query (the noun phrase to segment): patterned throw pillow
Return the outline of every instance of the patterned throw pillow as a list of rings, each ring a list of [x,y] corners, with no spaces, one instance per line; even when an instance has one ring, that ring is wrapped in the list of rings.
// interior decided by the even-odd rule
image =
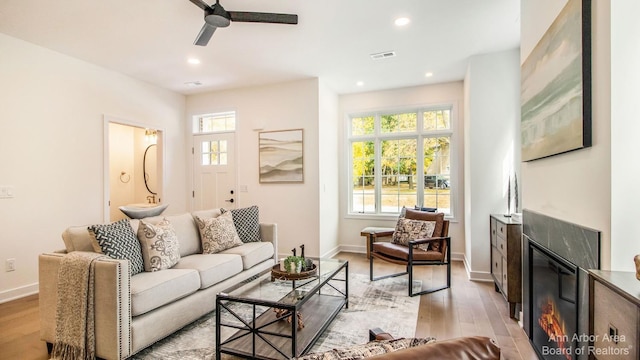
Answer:
[[[415,240],[428,238],[432,236],[435,228],[435,221],[428,221],[416,220],[404,218],[398,219],[394,233],[392,237],[392,243],[408,246],[410,240]],[[417,246],[422,250],[428,251],[428,244],[426,244]]]
[[[203,219],[197,216],[194,216],[199,229],[202,244],[203,254],[213,254],[234,247],[238,246],[243,244],[238,235],[230,212],[226,212],[215,218],[209,218]]]
[[[88,226],[88,230],[94,241],[94,250],[115,259],[129,260],[131,264],[130,266],[131,276],[144,271],[144,268],[140,244],[134,232],[128,219],[124,219],[113,223]]]
[[[156,225],[150,224],[141,219],[138,229],[138,239],[140,241],[145,271],[150,272],[157,271],[170,268],[178,262],[180,258],[179,245],[175,230],[169,221],[166,218]]]
[[[375,341],[342,349],[335,349],[322,353],[309,354],[298,358],[298,360],[352,360],[365,358],[388,353],[417,346],[429,344],[435,342],[435,338],[430,337],[428,338],[402,338],[389,340]]]
[[[259,219],[259,211],[258,206],[252,206],[250,207],[230,210],[237,232],[242,242],[246,243],[251,242],[261,242]],[[221,210],[222,214],[230,211],[223,208]]]

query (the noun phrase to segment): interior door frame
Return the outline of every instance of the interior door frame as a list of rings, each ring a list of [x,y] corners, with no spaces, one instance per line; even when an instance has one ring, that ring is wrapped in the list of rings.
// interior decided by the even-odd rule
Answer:
[[[234,153],[234,167],[233,171],[235,179],[234,187],[235,205],[236,209],[240,207],[239,203],[240,199],[239,182],[239,178],[238,143],[238,134],[237,130],[232,131],[211,132],[203,133],[191,133],[191,156],[190,167],[191,169],[190,174],[191,180],[190,203],[190,211],[194,211],[195,207],[195,195],[194,197],[196,179],[195,174],[195,155],[196,137],[199,135],[212,135],[225,133],[229,133],[233,135],[234,143],[232,149]]]
[[[111,222],[110,217],[110,161],[109,124],[112,123],[145,129],[146,128],[158,130],[157,139],[157,144],[161,158],[161,176],[162,176],[160,188],[158,191],[164,198],[165,191],[166,167],[164,164],[166,158],[165,133],[164,128],[156,125],[143,123],[121,118],[107,114],[103,114],[103,189],[104,193],[103,202],[103,222],[107,223]]]

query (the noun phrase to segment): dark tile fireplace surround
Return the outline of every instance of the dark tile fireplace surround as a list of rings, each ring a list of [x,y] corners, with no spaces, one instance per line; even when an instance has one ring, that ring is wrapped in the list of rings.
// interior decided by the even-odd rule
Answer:
[[[523,210],[523,298],[523,321],[524,329],[540,359],[563,359],[567,360],[588,359],[589,309],[589,280],[587,269],[600,269],[600,232],[528,210]]]

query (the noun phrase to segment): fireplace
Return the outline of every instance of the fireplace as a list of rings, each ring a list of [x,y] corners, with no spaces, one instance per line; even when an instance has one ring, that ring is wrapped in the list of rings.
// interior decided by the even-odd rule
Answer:
[[[600,232],[540,214],[525,210],[523,216],[523,322],[524,328],[539,358],[564,360],[587,359],[589,334],[588,328],[589,320],[588,269],[599,268],[599,256]]]

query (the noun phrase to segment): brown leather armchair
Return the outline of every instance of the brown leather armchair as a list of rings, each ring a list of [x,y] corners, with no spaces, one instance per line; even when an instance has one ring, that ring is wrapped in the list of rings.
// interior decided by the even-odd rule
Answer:
[[[370,260],[370,277],[371,281],[408,274],[408,292],[410,296],[426,294],[445,289],[451,287],[451,274],[450,239],[448,235],[449,221],[444,219],[444,214],[406,209],[405,217],[399,219],[395,230],[384,233],[377,233],[377,238],[369,237]],[[446,285],[413,293],[413,267],[424,265],[447,266]],[[423,222],[433,222],[434,229],[431,237],[410,239],[404,244],[400,241],[387,242],[373,240],[385,236],[395,236],[407,222],[414,221],[412,226],[422,226]],[[406,271],[378,277],[374,277],[373,271],[374,265],[374,258],[406,266]]]
[[[494,340],[487,337],[477,336],[472,337],[463,337],[431,343],[371,357],[367,359],[374,360],[378,360],[382,359],[391,360],[408,360],[441,359],[464,360],[500,360],[500,349]],[[375,334],[371,332],[379,329],[370,330],[370,336],[371,340],[385,340],[394,339],[391,335],[385,332],[380,332]]]

